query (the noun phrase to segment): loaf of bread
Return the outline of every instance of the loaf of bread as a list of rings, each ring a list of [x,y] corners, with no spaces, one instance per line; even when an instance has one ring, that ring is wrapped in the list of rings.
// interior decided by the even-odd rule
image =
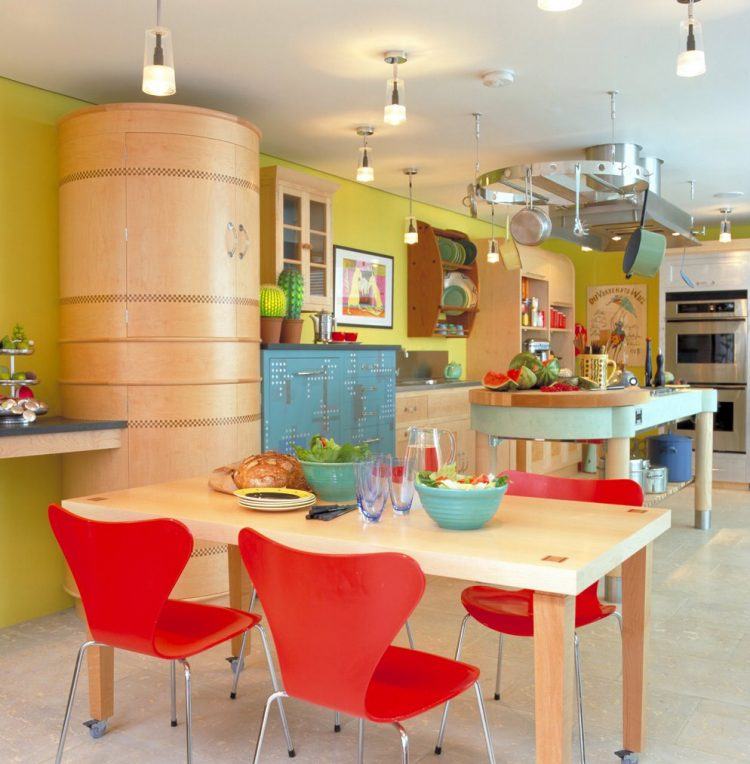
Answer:
[[[299,461],[294,457],[271,451],[257,455],[251,456],[242,461],[235,470],[233,476],[234,482],[238,488],[272,487],[281,488],[285,487],[302,490],[310,490],[301,468]]]

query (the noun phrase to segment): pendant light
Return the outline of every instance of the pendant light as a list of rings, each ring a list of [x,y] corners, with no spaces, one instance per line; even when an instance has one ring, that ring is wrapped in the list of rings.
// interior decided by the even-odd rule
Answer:
[[[680,46],[677,59],[676,72],[679,77],[693,77],[703,75],[706,71],[705,55],[703,43],[702,25],[693,17],[694,3],[700,0],[676,0],[681,4],[688,4],[688,18],[680,23]]]
[[[157,0],[156,26],[146,30],[142,87],[143,92],[150,95],[163,97],[173,95],[176,91],[174,64],[171,31],[161,25],[161,0]]]
[[[367,183],[374,181],[374,169],[371,163],[370,153],[371,151],[367,141],[368,137],[374,134],[374,127],[367,125],[362,125],[356,128],[357,135],[363,137],[363,145],[359,148],[360,154],[359,162],[356,174],[356,179],[358,182]]]
[[[487,260],[488,264],[495,264],[500,262],[500,256],[498,243],[495,237],[495,207],[494,203],[491,203],[491,236],[487,256]]]
[[[406,218],[405,225],[404,242],[407,244],[416,244],[418,241],[418,235],[416,219],[413,215],[413,178],[418,172],[417,168],[409,167],[402,171],[408,176],[409,182],[409,214]]]
[[[582,0],[538,0],[538,7],[542,10],[556,12],[567,11],[576,8],[582,4]]]
[[[724,207],[719,210],[724,215],[724,219],[721,222],[720,226],[719,243],[730,243],[732,240],[731,223],[728,217],[732,212],[732,208],[728,207]]]
[[[405,92],[404,82],[398,76],[398,65],[407,62],[407,55],[405,51],[387,51],[383,60],[393,66],[393,76],[386,83],[386,104],[384,110],[384,119],[385,123],[396,126],[402,124],[406,119]]]

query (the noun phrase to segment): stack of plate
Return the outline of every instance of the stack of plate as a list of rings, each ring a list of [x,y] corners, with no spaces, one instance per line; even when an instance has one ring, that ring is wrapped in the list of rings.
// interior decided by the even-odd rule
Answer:
[[[478,299],[478,293],[477,288],[473,281],[463,273],[454,272],[446,277],[444,284],[444,289],[442,297],[442,305],[451,309],[445,311],[446,315],[458,315],[468,309],[472,309],[476,307]]]
[[[283,512],[312,506],[318,500],[312,492],[286,488],[250,488],[235,490],[234,495],[238,497],[239,504],[243,507],[262,511],[275,512]]]
[[[459,265],[468,265],[474,262],[477,254],[477,250],[475,245],[467,239],[456,240],[445,237],[439,236],[437,238],[441,259],[447,263]]]

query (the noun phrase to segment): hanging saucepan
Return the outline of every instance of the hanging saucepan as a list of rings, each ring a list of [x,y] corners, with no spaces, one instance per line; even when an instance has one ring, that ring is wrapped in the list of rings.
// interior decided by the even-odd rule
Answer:
[[[546,211],[533,207],[533,191],[531,177],[531,168],[527,168],[526,179],[526,206],[513,217],[510,223],[510,230],[513,238],[518,243],[529,246],[536,246],[548,239],[551,233],[551,221]]]
[[[648,190],[647,188],[644,193],[643,207],[640,226],[631,236],[626,248],[623,260],[623,271],[628,279],[633,275],[638,275],[648,278],[655,276],[658,272],[666,251],[666,237],[662,234],[648,230],[644,227]]]

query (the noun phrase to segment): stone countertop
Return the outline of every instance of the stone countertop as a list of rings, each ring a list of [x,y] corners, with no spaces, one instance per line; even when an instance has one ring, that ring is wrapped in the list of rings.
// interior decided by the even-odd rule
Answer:
[[[0,423],[0,437],[78,432],[99,430],[122,429],[127,427],[127,422],[123,420],[90,420],[70,419],[57,416],[50,416],[44,415],[39,417],[33,422],[27,425]]]
[[[261,349],[266,350],[287,350],[294,351],[315,350],[338,351],[396,351],[401,350],[401,345],[372,344],[360,343],[333,342],[329,343],[303,343],[299,344],[285,343],[261,344]]]
[[[482,383],[478,381],[462,380],[457,381],[451,381],[439,382],[431,384],[399,384],[397,380],[396,389],[396,393],[419,392],[433,390],[443,390],[455,388],[478,387]]]

